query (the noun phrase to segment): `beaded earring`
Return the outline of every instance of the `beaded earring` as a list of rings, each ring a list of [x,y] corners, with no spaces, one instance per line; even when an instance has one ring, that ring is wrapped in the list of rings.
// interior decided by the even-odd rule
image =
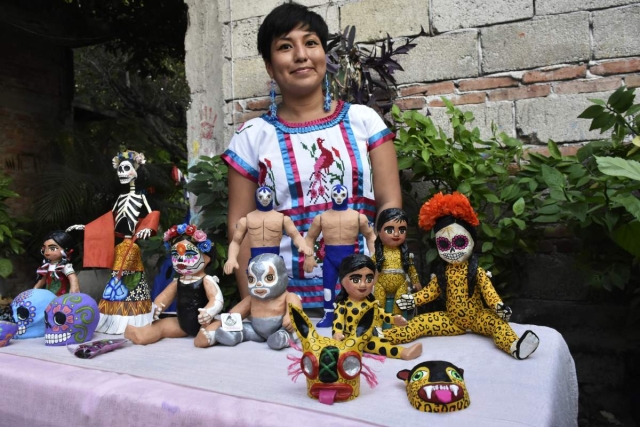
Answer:
[[[325,89],[325,97],[324,104],[323,108],[325,112],[329,112],[331,108],[332,97],[331,96],[329,82],[328,73],[326,73],[325,76],[325,83],[324,81]]]
[[[275,120],[277,117],[276,93],[276,92],[275,88],[276,84],[275,80],[272,79],[270,83],[270,101],[269,110],[271,119]]]

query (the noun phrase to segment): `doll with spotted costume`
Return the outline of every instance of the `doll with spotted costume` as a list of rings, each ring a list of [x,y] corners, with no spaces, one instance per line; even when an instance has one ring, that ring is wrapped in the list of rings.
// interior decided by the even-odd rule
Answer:
[[[385,331],[385,335],[392,343],[399,344],[409,342],[423,336],[443,336],[464,334],[468,330],[493,338],[497,347],[519,360],[529,357],[536,349],[539,343],[537,335],[529,329],[519,338],[508,323],[507,319],[511,311],[505,306],[492,285],[487,272],[478,266],[478,260],[472,253],[475,242],[475,227],[480,223],[467,198],[457,192],[450,195],[437,194],[423,205],[420,212],[419,225],[427,231],[433,228],[436,232],[436,240],[441,259],[446,263],[437,267],[436,274],[426,287],[414,295],[402,295],[397,304],[404,309],[410,309],[430,302],[441,296],[446,300],[446,310],[420,315],[413,319],[405,327],[395,327]]]
[[[345,258],[340,265],[339,278],[343,289],[336,298],[336,309],[332,331],[334,340],[341,341],[354,335],[360,317],[366,310],[374,309],[374,321],[377,328],[374,332],[374,336],[370,339],[364,351],[368,353],[407,360],[414,359],[422,353],[422,344],[418,343],[406,348],[392,344],[382,336],[376,334],[383,322],[403,326],[407,324],[406,319],[399,315],[391,316],[379,307],[378,301],[374,299],[372,292],[375,282],[376,275],[374,262],[367,256],[363,254],[354,254]]]

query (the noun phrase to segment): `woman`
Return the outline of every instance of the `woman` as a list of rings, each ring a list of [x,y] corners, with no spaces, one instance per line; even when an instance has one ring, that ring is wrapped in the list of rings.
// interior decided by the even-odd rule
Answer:
[[[327,92],[326,65],[327,25],[319,15],[298,4],[288,3],[275,8],[263,21],[258,34],[258,49],[264,59],[266,70],[272,80],[270,113],[247,122],[237,130],[223,158],[229,165],[229,211],[228,216],[229,236],[233,236],[237,222],[256,208],[253,195],[258,186],[270,186],[274,192],[274,208],[292,218],[299,232],[307,232],[315,216],[331,207],[330,190],[335,183],[348,187],[350,205],[373,221],[377,210],[402,206],[396,156],[392,141],[394,136],[375,112],[368,107],[333,101]],[[290,238],[283,238],[281,252],[289,271],[290,290],[300,295],[306,308],[323,306],[324,296],[320,266],[307,275],[303,270],[304,256],[293,247]],[[248,263],[249,251],[245,243],[239,262],[241,267],[236,271],[244,272]],[[247,295],[246,276],[237,273],[240,292],[243,297]],[[275,104],[275,84],[283,97],[281,103]],[[322,256],[324,249],[322,243],[316,245],[316,255]],[[360,239],[360,250],[365,251],[364,241]]]

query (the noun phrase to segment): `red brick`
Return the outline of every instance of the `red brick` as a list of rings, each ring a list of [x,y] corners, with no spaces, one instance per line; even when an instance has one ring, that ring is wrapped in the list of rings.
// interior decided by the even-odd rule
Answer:
[[[424,85],[420,85],[401,88],[400,91],[400,96],[403,97],[415,95],[419,94],[434,95],[439,95],[453,93],[455,92],[455,88],[454,83],[450,81],[445,81],[447,82],[442,82]]]
[[[625,77],[625,84],[626,86],[631,88],[636,87],[640,87],[640,74],[634,74],[636,75],[632,75]]]
[[[554,92],[557,94],[566,94],[587,93],[607,91],[614,90],[621,86],[621,79],[618,77],[610,77],[606,78],[602,78],[589,80],[572,81],[559,83],[554,85]]]
[[[516,88],[502,89],[488,92],[489,101],[499,101],[541,97],[545,97],[549,95],[551,89],[549,85],[533,85],[531,86],[525,86]]]
[[[575,66],[565,67],[547,71],[531,71],[524,74],[521,81],[526,84],[562,80],[568,80],[578,78],[584,78],[586,75],[586,65],[582,65],[580,66]]]
[[[458,83],[458,88],[462,91],[472,91],[505,87],[518,86],[520,81],[508,76],[503,76],[501,77],[489,77],[472,79],[464,80]]]
[[[270,102],[270,98],[261,98],[263,99],[259,99],[248,101],[246,103],[246,108],[249,110],[264,110],[268,109]]]
[[[622,60],[616,61],[606,62],[590,67],[591,73],[598,75],[604,75],[619,74],[630,73],[640,71],[640,59],[636,58],[632,59]]]
[[[583,144],[577,143],[579,144],[574,144],[558,145],[558,149],[563,156],[575,156],[578,150],[583,147]],[[523,148],[523,156],[526,160],[529,152],[534,152],[548,157],[550,156],[549,151],[546,145],[538,146],[528,145]]]
[[[426,102],[423,98],[406,98],[402,99],[394,100],[394,104],[402,110],[414,110],[421,109],[425,106]]]
[[[447,97],[454,105],[477,104],[484,103],[487,95],[483,92],[475,92],[473,93],[469,93],[462,95],[456,95],[451,97]],[[429,102],[429,107],[444,107],[445,105],[441,99],[435,99]]]
[[[234,107],[235,111],[240,112],[244,111],[242,106],[239,102],[235,102]]]

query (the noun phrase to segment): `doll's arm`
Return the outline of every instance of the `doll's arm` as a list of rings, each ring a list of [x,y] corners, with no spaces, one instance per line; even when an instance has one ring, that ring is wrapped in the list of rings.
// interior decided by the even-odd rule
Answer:
[[[483,296],[488,306],[496,310],[497,305],[502,303],[501,299],[497,293],[485,271],[479,267],[477,273],[477,282],[479,285]]]
[[[310,227],[305,239],[307,246],[313,250],[316,240],[320,234],[322,230],[322,214],[315,217]],[[310,273],[317,264],[315,260],[315,256],[312,256],[305,257],[303,268],[305,272]]]
[[[334,319],[332,325],[332,338],[338,341],[342,341],[345,337],[344,332],[346,325],[346,309],[343,302],[336,304],[336,308],[334,312]]]
[[[204,308],[199,308],[198,322],[204,326],[212,322],[215,316],[221,312],[223,307],[223,296],[218,285],[219,279],[215,276],[205,276],[203,283],[204,289],[209,301]]]
[[[239,313],[242,319],[249,317],[251,313],[251,307],[252,297],[249,295],[243,299],[237,304],[228,312],[233,313]]]
[[[239,268],[238,259],[238,255],[240,250],[240,246],[247,232],[246,217],[239,219],[233,237],[228,249],[228,259],[224,266],[224,273],[228,275],[232,273],[235,269]]]
[[[305,256],[309,257],[313,255],[313,246],[309,247],[304,239],[298,231],[293,221],[288,216],[284,216],[283,222],[283,226],[286,233],[292,240],[294,244],[298,249],[301,252],[305,254]]]
[[[70,274],[66,276],[69,280],[69,286],[70,284],[69,291],[71,293],[80,293],[79,282],[76,272]]]
[[[425,304],[434,300],[440,295],[440,289],[438,285],[437,278],[434,276],[427,286],[414,294],[403,294],[400,298],[396,300],[396,303],[401,310],[411,310],[418,306]]]
[[[41,288],[44,286],[45,282],[45,276],[38,276],[40,277],[35,284],[33,288],[36,289]]]
[[[409,254],[410,259],[409,274],[410,282],[414,289],[414,292],[422,289],[422,285],[421,285],[419,276],[415,267],[414,262],[413,264],[414,257],[413,252]]]
[[[175,279],[155,298],[154,302],[155,308],[154,307],[153,318],[154,320],[158,320],[159,316],[166,307],[168,305],[174,300],[177,294],[177,279]]]
[[[290,304],[302,310],[302,305],[300,297],[296,293],[292,292],[287,292],[285,300],[285,307],[288,307]],[[291,332],[295,331],[289,315],[289,310],[287,309],[283,318],[282,325],[287,331]]]
[[[376,237],[373,228],[370,224],[367,217],[365,215],[359,214],[359,219],[360,233],[365,237],[367,244],[368,249],[370,254],[375,253],[375,241]]]

